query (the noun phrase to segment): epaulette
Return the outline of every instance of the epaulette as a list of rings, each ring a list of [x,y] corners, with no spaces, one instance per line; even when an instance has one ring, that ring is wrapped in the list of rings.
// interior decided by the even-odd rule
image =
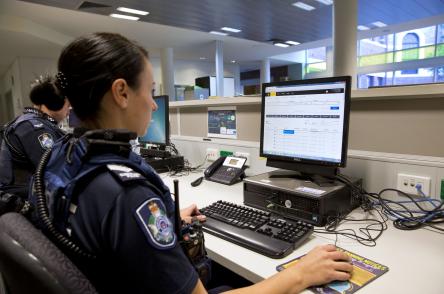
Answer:
[[[136,180],[142,180],[147,178],[141,174],[140,173],[135,171],[131,168],[127,166],[123,165],[115,164],[108,164],[106,165],[108,169],[117,179],[123,183]]]

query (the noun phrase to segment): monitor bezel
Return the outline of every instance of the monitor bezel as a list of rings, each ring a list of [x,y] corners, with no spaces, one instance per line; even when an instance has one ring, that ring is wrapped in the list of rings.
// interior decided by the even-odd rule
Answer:
[[[290,81],[262,83],[261,116],[260,150],[260,156],[275,161],[301,164],[322,166],[331,167],[346,167],[348,148],[349,122],[350,118],[351,90],[351,76],[340,76],[336,77],[332,77]],[[265,87],[312,84],[329,83],[332,82],[345,82],[345,87],[344,116],[344,120],[342,144],[341,161],[339,162],[334,162],[301,158],[275,155],[264,153],[263,147],[264,143],[264,124],[265,96]]]
[[[165,119],[165,142],[159,142],[142,140],[140,139],[144,136],[138,137],[138,139],[139,143],[148,144],[158,145],[160,147],[169,146],[170,144],[170,136],[169,115],[169,96],[167,95],[160,95],[156,96],[153,96],[153,98],[156,102],[156,99],[163,99],[165,103],[165,111],[164,115]]]

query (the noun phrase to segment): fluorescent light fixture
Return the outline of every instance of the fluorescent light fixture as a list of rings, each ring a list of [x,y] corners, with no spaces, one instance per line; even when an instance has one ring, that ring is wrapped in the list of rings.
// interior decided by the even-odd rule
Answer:
[[[316,8],[312,6],[304,3],[302,2],[296,2],[292,4],[292,5],[304,10],[309,11],[313,10]]]
[[[333,0],[314,0],[322,4],[327,5],[331,5],[333,4]]]
[[[236,61],[235,60],[231,60],[231,63],[236,63]]]
[[[202,60],[206,60],[206,57],[201,57],[198,59]]]
[[[294,41],[293,41],[287,41],[284,43],[291,45],[297,45],[301,43]]]
[[[111,17],[124,19],[137,21],[138,19],[139,21],[139,17],[125,15],[119,14],[110,14]]]
[[[123,7],[118,7],[117,10],[123,12],[134,14],[141,15],[147,15],[150,13],[148,12],[139,10]]]
[[[236,33],[242,32],[240,31],[242,30],[228,27],[223,27],[220,29],[226,31]]]
[[[229,34],[226,33],[217,31],[210,31],[209,33],[217,35],[225,36]]]
[[[283,43],[277,42],[272,45],[276,46],[285,48],[290,46],[290,45]]]
[[[378,21],[374,22],[372,24],[377,27],[383,27],[387,26],[385,23]]]
[[[358,25],[357,28],[357,29],[362,31],[363,30],[369,30],[370,28],[366,26],[362,25]]]

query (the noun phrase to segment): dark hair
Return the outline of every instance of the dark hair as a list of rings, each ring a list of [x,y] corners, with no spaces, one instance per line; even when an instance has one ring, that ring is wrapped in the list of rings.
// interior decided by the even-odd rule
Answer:
[[[48,109],[52,111],[56,111],[60,110],[64,106],[65,100],[65,96],[63,95],[55,84],[55,78],[50,76],[44,76],[46,77],[41,76],[40,78],[36,80],[36,83],[32,85],[32,88],[30,92],[30,99],[34,105],[45,105]]]
[[[118,34],[110,33],[95,33],[78,38],[65,47],[60,56],[58,63],[58,68],[59,72],[57,81],[57,85],[62,91],[68,99],[77,116],[82,120],[94,117],[97,113],[101,100],[104,95],[110,88],[114,80],[121,78],[126,80],[130,87],[135,88],[139,87],[139,76],[145,67],[144,58],[148,58],[148,54],[145,49],[133,42]]]

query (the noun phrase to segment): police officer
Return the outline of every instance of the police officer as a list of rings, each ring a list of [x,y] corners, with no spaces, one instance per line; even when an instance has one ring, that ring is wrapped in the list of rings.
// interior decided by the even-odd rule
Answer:
[[[156,107],[152,95],[154,85],[152,69],[147,53],[144,49],[120,35],[108,33],[97,33],[76,39],[63,50],[58,63],[58,85],[69,100],[74,110],[86,129],[76,129],[72,137],[65,137],[43,156],[41,168],[36,173],[36,178],[44,179],[44,183],[34,182],[32,199],[48,200],[48,204],[40,201],[37,209],[39,222],[43,229],[61,241],[63,250],[70,256],[101,293],[207,293],[202,283],[177,242],[178,237],[174,233],[172,217],[175,211],[169,191],[160,178],[141,158],[130,150],[129,140],[144,134],[152,114]],[[232,290],[248,293],[296,293],[309,286],[336,280],[346,280],[350,278],[351,265],[347,262],[348,257],[330,244],[315,249],[306,255],[297,266],[289,268],[262,282],[241,290]],[[195,205],[181,211],[182,219],[195,215],[203,219]]]
[[[67,116],[69,109],[69,103],[54,84],[54,77],[47,77],[40,77],[32,88],[30,94],[30,98],[34,106],[25,108],[22,114],[6,125],[3,130],[3,138],[0,149],[0,190],[18,195],[27,199],[29,181],[44,151],[52,146],[57,139],[64,135],[64,132],[56,125]]]

